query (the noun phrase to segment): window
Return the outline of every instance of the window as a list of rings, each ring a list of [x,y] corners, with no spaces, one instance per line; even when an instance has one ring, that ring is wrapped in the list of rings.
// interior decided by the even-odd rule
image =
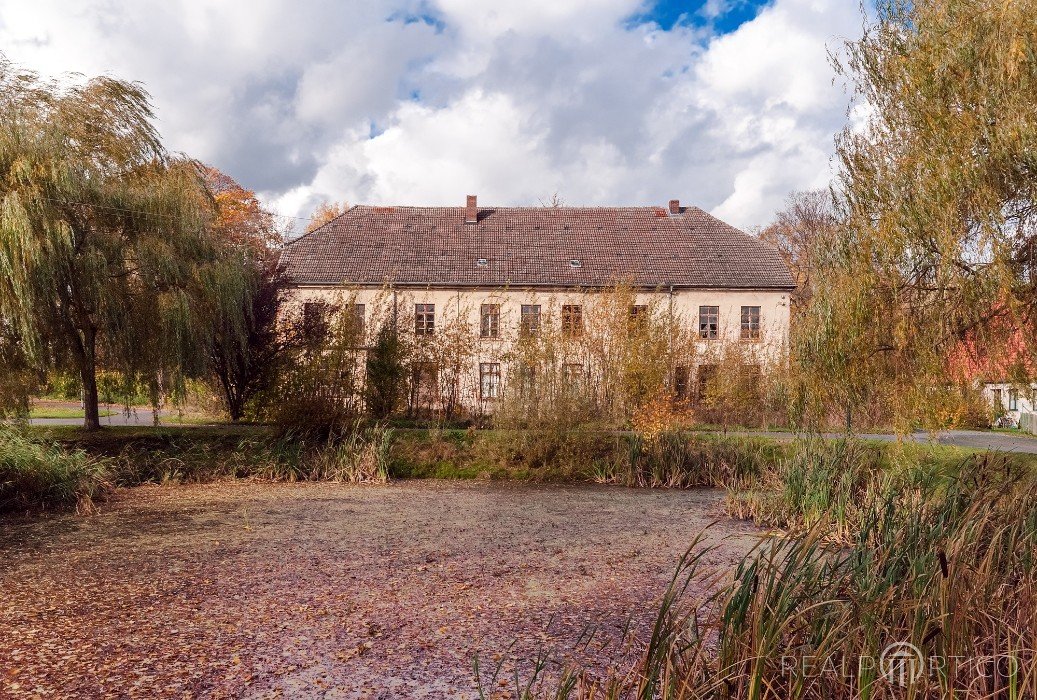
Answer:
[[[1003,404],[1002,389],[996,388],[992,390],[992,397],[995,410],[999,410],[1003,409]]]
[[[415,334],[421,336],[428,336],[434,334],[435,326],[435,304],[415,304]]]
[[[689,368],[685,366],[677,366],[674,371],[673,390],[674,395],[677,400],[684,401],[689,398],[688,390],[689,388]]]
[[[631,305],[629,315],[629,326],[628,331],[633,332],[643,329],[647,326],[648,318],[648,309],[647,305]]]
[[[501,372],[499,363],[480,363],[480,398],[484,400],[495,399],[500,397]]]
[[[500,316],[500,304],[482,304],[480,311],[480,317],[481,321],[480,328],[480,336],[483,338],[495,338],[499,337]]]
[[[1013,389],[1009,391],[1008,406],[1008,411],[1014,411],[1018,410],[1018,392]]]
[[[534,335],[540,332],[541,314],[541,305],[531,305],[523,304],[521,307],[520,330],[520,334],[524,336]]]
[[[759,365],[755,364],[746,364],[741,367],[740,375],[741,389],[746,397],[758,398],[761,381],[761,369]]]
[[[521,363],[518,368],[519,382],[519,395],[523,398],[529,398],[535,396],[536,390],[536,366],[526,363]]]
[[[578,336],[583,333],[582,305],[562,305],[562,333],[569,336]]]
[[[584,375],[584,368],[582,364],[576,363],[567,363],[562,366],[563,374],[563,379],[567,387],[574,387],[578,386]]]
[[[717,369],[716,365],[699,365],[697,372],[697,378],[696,396],[699,401],[706,399],[716,375]]]
[[[719,306],[699,306],[699,333],[701,339],[713,340],[719,337]]]
[[[318,301],[316,302],[306,302],[303,304],[302,325],[302,331],[304,339],[309,342],[316,342],[324,340],[327,336],[328,330],[327,318],[329,309],[329,305],[324,302]]]
[[[760,306],[741,306],[741,339],[746,340],[756,340],[761,337],[760,330]]]
[[[435,363],[420,362],[413,365],[412,376],[412,406],[416,408],[431,408],[438,402],[439,394],[438,379],[439,381],[438,367]]]
[[[365,304],[354,303],[350,306],[349,313],[350,331],[355,334],[357,338],[363,339],[365,335]]]

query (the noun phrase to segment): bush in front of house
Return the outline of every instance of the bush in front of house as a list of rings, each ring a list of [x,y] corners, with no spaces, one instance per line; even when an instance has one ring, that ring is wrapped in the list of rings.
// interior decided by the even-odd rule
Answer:
[[[79,512],[93,512],[94,500],[107,494],[112,486],[109,460],[89,455],[83,450],[66,448],[51,442],[33,439],[12,428],[0,427],[0,512],[46,508],[74,508]]]

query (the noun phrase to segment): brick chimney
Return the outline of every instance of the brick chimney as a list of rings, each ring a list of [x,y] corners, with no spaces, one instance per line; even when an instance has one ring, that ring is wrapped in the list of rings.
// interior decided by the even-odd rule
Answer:
[[[468,195],[467,198],[465,214],[465,224],[473,224],[478,222],[478,214],[477,199],[476,195]]]
[[[669,214],[680,214],[681,211],[679,199],[670,199],[669,202]]]

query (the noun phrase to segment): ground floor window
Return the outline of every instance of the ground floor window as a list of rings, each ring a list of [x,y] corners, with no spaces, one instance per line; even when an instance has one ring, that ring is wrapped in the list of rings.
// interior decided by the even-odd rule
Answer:
[[[519,391],[520,398],[530,398],[534,396],[536,391],[536,366],[526,363],[520,363],[518,367]]]
[[[674,397],[679,401],[686,401],[689,397],[689,377],[690,375],[689,368],[685,366],[677,366],[674,372],[673,389]]]
[[[717,368],[715,365],[700,365],[697,370],[696,383],[696,396],[697,400],[702,401],[707,397],[712,384],[716,378]]]
[[[439,393],[439,371],[436,363],[420,362],[413,365],[411,394],[413,407],[431,409],[438,403]]]
[[[567,363],[562,366],[563,374],[563,379],[567,387],[573,388],[578,387],[584,376],[584,365],[577,363]]]
[[[501,374],[500,363],[480,363],[480,398],[484,400],[495,399],[500,398]]]
[[[1014,389],[1009,391],[1008,410],[1013,411],[1018,410],[1018,392]]]

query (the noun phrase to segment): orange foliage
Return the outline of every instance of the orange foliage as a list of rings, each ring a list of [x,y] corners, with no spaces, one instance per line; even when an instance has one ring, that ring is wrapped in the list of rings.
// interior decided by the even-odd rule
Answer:
[[[307,232],[312,231],[329,222],[342,214],[350,208],[346,202],[333,202],[325,201],[318,205],[311,216],[310,222],[307,226]]]
[[[202,166],[202,175],[207,187],[215,202],[217,211],[216,228],[225,239],[236,245],[247,246],[260,253],[264,252],[281,244],[283,237],[275,222],[273,215],[264,209],[253,191],[244,188],[229,176],[210,166]]]

